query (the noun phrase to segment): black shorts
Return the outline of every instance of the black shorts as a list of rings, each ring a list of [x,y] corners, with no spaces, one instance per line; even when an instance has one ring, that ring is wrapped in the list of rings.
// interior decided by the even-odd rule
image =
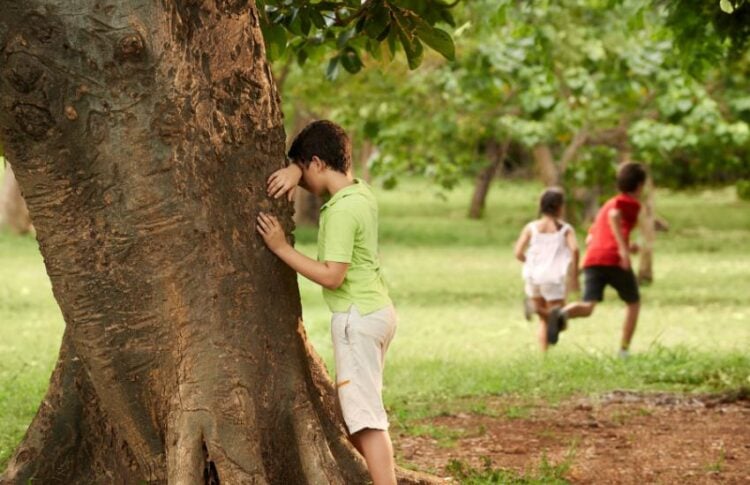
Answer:
[[[612,286],[617,292],[620,298],[627,303],[635,303],[640,301],[639,287],[635,276],[632,270],[625,270],[618,266],[593,266],[584,268],[584,291],[583,300],[587,302],[593,301],[598,302],[603,301],[604,290],[607,285]]]

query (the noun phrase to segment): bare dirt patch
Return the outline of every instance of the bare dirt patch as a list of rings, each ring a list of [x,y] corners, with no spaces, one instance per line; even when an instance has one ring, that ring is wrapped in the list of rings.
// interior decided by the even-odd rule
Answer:
[[[565,480],[578,484],[711,483],[750,484],[750,397],[747,392],[705,396],[689,396],[670,394],[643,394],[618,391],[593,399],[573,399],[554,405],[528,405],[501,398],[487,398],[482,414],[466,413],[436,417],[395,430],[394,443],[400,462],[451,479],[450,460],[460,460],[466,467],[506,469],[520,476],[539,476],[537,471],[541,463],[564,464],[562,475]]]

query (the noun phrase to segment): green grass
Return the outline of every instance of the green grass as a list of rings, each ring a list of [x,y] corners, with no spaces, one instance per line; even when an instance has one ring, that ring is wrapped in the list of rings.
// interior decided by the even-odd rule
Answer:
[[[443,413],[457,397],[496,394],[516,394],[532,398],[558,399],[576,393],[594,393],[616,388],[691,391],[712,391],[750,385],[750,359],[746,352],[750,344],[750,311],[745,304],[750,293],[750,259],[745,252],[750,235],[750,204],[737,201],[734,190],[681,193],[658,192],[657,212],[671,224],[670,233],[660,233],[655,256],[655,283],[643,289],[644,307],[633,347],[634,356],[628,363],[614,359],[623,315],[622,305],[611,291],[591,319],[575,321],[546,359],[537,352],[535,325],[523,320],[521,306],[522,290],[519,264],[513,259],[511,249],[520,228],[532,217],[539,188],[532,184],[500,182],[493,187],[484,221],[472,221],[464,218],[471,187],[465,186],[444,197],[436,197],[431,187],[412,181],[396,192],[381,192],[381,252],[387,278],[400,315],[399,330],[387,358],[385,400],[396,420]],[[300,278],[305,319],[312,338],[327,362],[331,363],[327,310],[314,284]],[[314,232],[305,229],[299,233],[300,248],[314,255]]]
[[[48,383],[51,371],[56,360],[64,324],[60,311],[52,295],[51,288],[35,240],[29,237],[19,238],[0,231],[0,469],[4,468],[4,462],[22,436],[27,426],[37,409]]]
[[[512,395],[520,400],[507,417],[523,419],[523,399],[553,402],[574,394],[593,394],[617,388],[641,390],[718,391],[750,386],[750,310],[747,305],[750,288],[750,259],[747,250],[750,239],[750,203],[737,201],[734,189],[690,193],[658,192],[658,213],[672,225],[669,233],[659,235],[655,259],[655,284],[643,289],[644,307],[629,362],[614,358],[624,309],[612,291],[590,319],[575,321],[547,357],[540,356],[535,339],[536,325],[527,323],[522,317],[520,267],[512,257],[511,246],[524,223],[534,216],[539,185],[499,181],[492,189],[484,221],[469,221],[465,215],[471,191],[468,184],[439,198],[428,184],[411,180],[392,192],[377,190],[381,206],[381,249],[383,265],[400,318],[398,332],[389,352],[386,369],[385,399],[394,425],[414,426],[413,419],[459,410],[481,412],[482,395]],[[63,327],[34,239],[0,233],[0,469],[36,411],[54,364]],[[328,313],[318,287],[300,277],[305,320],[309,336],[329,366],[332,362]],[[297,233],[299,248],[310,255],[315,254],[315,230],[300,228]]]
[[[491,484],[514,485],[563,485],[571,483],[565,479],[565,474],[569,471],[576,451],[572,448],[560,463],[551,463],[545,453],[534,469],[521,473],[506,469],[493,467],[490,458],[484,458],[482,467],[477,468],[458,460],[451,460],[447,467],[447,471],[465,485],[487,485]]]

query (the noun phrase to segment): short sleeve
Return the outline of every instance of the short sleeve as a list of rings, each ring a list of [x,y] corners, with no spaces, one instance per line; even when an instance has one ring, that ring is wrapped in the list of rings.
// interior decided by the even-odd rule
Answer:
[[[625,222],[633,226],[637,221],[640,208],[640,204],[635,200],[630,200],[623,198],[618,198],[615,202],[615,208],[620,211]]]
[[[325,223],[325,234],[323,248],[323,254],[320,255],[322,261],[328,261],[346,263],[351,263],[354,244],[357,227],[357,221],[353,215],[344,211],[334,211],[327,216]]]

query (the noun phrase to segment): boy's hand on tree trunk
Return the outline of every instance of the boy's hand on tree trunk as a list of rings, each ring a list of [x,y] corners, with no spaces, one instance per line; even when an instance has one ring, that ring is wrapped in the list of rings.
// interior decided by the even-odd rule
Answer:
[[[287,244],[285,232],[276,217],[261,212],[257,219],[256,229],[260,233],[269,249],[275,253],[281,249]]]
[[[296,186],[298,185],[302,175],[302,170],[297,164],[293,163],[288,166],[274,172],[269,178],[267,184],[267,192],[270,197],[277,199],[286,193],[289,201],[293,201]]]

